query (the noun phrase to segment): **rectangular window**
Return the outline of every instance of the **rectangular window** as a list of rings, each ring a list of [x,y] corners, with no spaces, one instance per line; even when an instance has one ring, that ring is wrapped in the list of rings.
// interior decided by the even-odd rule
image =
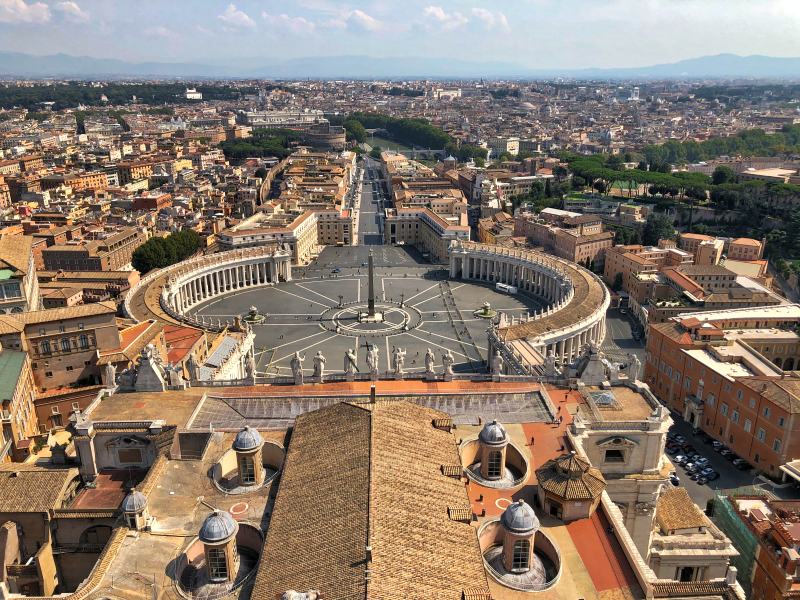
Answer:
[[[615,449],[605,450],[605,462],[610,463],[621,463],[625,462],[625,458],[624,453],[622,450]]]
[[[739,414],[738,410],[734,410],[732,414],[731,419],[733,423],[738,423],[739,421]]]
[[[778,420],[778,425],[779,427],[783,427],[785,423],[785,421],[784,417],[780,417]]]
[[[748,419],[746,419],[744,425],[744,431],[746,432],[750,432],[752,427],[752,422]]]
[[[765,405],[763,413],[765,418],[769,418],[770,414],[770,409],[767,405],[766,407]]]
[[[207,547],[206,552],[208,561],[209,573],[210,580],[219,580],[228,578],[227,564],[224,548],[216,547]]]
[[[781,447],[782,441],[778,438],[776,438],[773,443],[773,451],[778,452],[779,452]]]
[[[763,442],[765,439],[765,430],[761,428],[759,428],[757,434],[757,438],[758,440]]]
[[[720,409],[723,416],[727,416],[728,412],[728,408],[727,404],[723,403],[721,406],[721,409]]]

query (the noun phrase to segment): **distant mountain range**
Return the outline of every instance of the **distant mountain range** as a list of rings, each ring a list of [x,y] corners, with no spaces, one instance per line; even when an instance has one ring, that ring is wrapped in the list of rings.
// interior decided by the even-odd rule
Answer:
[[[60,54],[41,56],[11,52],[0,52],[0,77],[128,78],[252,78],[285,79],[316,78],[324,79],[477,78],[549,78],[560,77],[580,79],[648,79],[751,78],[800,80],[800,58],[784,58],[754,55],[746,56],[723,54],[643,67],[567,69],[533,68],[505,62],[483,62],[446,58],[412,57],[327,56],[290,59],[278,62],[261,61],[251,58],[220,64],[150,62],[138,63],[119,60]]]

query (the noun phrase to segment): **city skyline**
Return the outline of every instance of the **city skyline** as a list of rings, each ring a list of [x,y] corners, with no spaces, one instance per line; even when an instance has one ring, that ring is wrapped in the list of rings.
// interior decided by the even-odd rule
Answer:
[[[800,57],[800,17],[790,0],[763,2],[727,1],[605,0],[601,2],[538,0],[504,3],[435,0],[340,2],[305,0],[284,4],[246,0],[231,2],[194,1],[189,12],[185,3],[138,2],[134,12],[118,1],[72,0],[56,1],[0,0],[0,51],[39,55],[60,53],[132,61],[187,62],[222,65],[234,62],[255,68],[294,58],[339,55],[362,55],[376,58],[414,56],[467,61],[508,63],[529,69],[628,68],[664,63],[723,53]]]

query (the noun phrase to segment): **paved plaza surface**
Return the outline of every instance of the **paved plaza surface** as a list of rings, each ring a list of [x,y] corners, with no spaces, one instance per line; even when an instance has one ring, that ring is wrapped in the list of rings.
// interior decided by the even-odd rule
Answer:
[[[378,310],[384,311],[384,322],[373,327],[358,328],[358,307],[363,308],[368,296],[367,268],[359,265],[367,260],[369,249],[365,247],[327,248],[309,268],[294,271],[295,280],[272,286],[236,292],[198,306],[192,313],[225,320],[246,314],[252,305],[266,318],[263,323],[254,325],[257,373],[269,376],[287,376],[292,373],[288,362],[297,350],[305,357],[304,369],[309,376],[313,368],[312,357],[320,350],[326,358],[326,370],[336,372],[344,371],[344,354],[350,347],[356,352],[359,371],[367,372],[366,354],[368,344],[378,347],[381,372],[392,370],[391,355],[394,346],[406,351],[406,372],[424,372],[424,357],[429,347],[435,352],[437,369],[442,369],[442,353],[449,350],[455,359],[454,372],[485,372],[487,353],[486,331],[490,321],[472,314],[488,301],[495,310],[519,315],[541,308],[534,298],[499,293],[490,286],[447,280],[447,270],[417,262],[411,253],[402,248],[380,247],[375,249],[375,287]],[[406,321],[409,331],[401,330]]]

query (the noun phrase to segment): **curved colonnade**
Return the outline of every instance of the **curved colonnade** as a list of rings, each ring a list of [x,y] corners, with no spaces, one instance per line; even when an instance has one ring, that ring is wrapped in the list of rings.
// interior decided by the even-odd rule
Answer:
[[[554,357],[555,362],[566,364],[576,359],[582,347],[589,343],[601,344],[606,334],[605,316],[610,303],[610,294],[600,279],[585,268],[541,252],[515,249],[469,242],[455,242],[450,248],[450,278],[513,285],[520,291],[541,299],[547,305],[543,310],[527,316],[511,317],[504,315],[489,331],[490,351],[499,353],[510,367],[519,374],[542,374],[548,355]]]
[[[213,329],[215,324],[204,320],[186,316],[186,312],[201,303],[218,296],[252,287],[269,285],[292,280],[291,251],[269,247],[258,247],[217,253],[193,258],[149,274],[142,278],[126,297],[124,307],[126,315],[138,321],[153,318],[170,321],[185,322]]]

